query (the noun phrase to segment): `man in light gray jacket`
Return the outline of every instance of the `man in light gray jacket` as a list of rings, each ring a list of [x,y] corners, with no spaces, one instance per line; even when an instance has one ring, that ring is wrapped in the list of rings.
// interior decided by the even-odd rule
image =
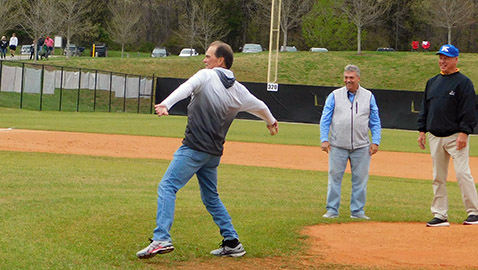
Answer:
[[[173,158],[158,187],[156,227],[153,232],[153,237],[151,243],[136,254],[138,258],[143,259],[150,258],[158,254],[168,253],[174,250],[170,233],[174,217],[176,194],[196,174],[199,183],[202,201],[218,227],[223,238],[221,246],[210,253],[216,256],[238,257],[243,256],[246,252],[231,221],[231,218],[219,197],[217,189],[217,170],[223,151],[223,146],[228,129],[238,112],[246,111],[257,116],[265,121],[271,135],[275,135],[278,131],[278,123],[269,110],[265,103],[255,97],[240,83],[236,81],[233,73],[230,69],[233,62],[233,51],[229,45],[219,41],[211,43],[206,53],[204,61],[206,68],[199,71],[174,91],[163,101],[154,107],[158,116],[168,115],[168,111],[173,105],[188,97],[192,97],[188,107],[188,121],[182,146],[175,153]]]
[[[378,109],[374,96],[371,92],[360,86],[360,69],[354,65],[347,65],[344,71],[344,78],[345,86],[335,90],[327,97],[320,122],[321,149],[329,154],[329,161],[328,184],[326,212],[322,217],[329,218],[335,218],[339,216],[342,179],[349,159],[352,175],[352,189],[350,210],[351,218],[370,219],[365,213],[364,209],[366,198],[366,191],[371,155],[375,154],[378,150],[381,138],[381,127]],[[372,134],[372,143],[370,143],[368,135],[369,128]]]

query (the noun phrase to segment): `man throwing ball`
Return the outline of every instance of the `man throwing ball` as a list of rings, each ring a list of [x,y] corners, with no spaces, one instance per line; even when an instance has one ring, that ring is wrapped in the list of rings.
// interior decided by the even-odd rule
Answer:
[[[196,173],[199,183],[202,201],[218,227],[223,238],[221,248],[211,251],[212,255],[221,256],[240,257],[246,253],[231,222],[231,218],[219,197],[217,189],[217,170],[223,151],[223,146],[228,129],[238,112],[245,111],[257,116],[265,121],[271,135],[275,135],[278,131],[278,124],[266,105],[251,94],[243,85],[236,81],[233,73],[230,69],[233,63],[233,51],[229,45],[220,41],[216,41],[210,44],[203,61],[206,68],[201,70],[180,86],[163,101],[154,107],[158,116],[168,115],[168,111],[173,105],[188,97],[192,97],[188,107],[188,121],[182,146],[176,151],[171,162],[158,187],[157,212],[156,225],[151,243],[145,248],[137,252],[137,258],[144,259],[170,252],[174,250],[170,233],[174,217],[176,194]]]

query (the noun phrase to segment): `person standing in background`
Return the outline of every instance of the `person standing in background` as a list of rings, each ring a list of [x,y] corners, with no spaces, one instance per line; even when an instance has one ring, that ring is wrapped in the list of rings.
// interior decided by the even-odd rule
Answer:
[[[18,45],[18,38],[17,38],[15,33],[12,33],[12,37],[10,38],[9,45],[11,56],[13,58],[15,56],[16,48]]]
[[[39,37],[41,38],[38,38],[36,45],[37,46],[36,59],[37,60],[38,60],[38,56],[41,56],[41,60],[42,59],[45,53],[44,48],[43,50],[44,45],[45,41],[44,43],[45,39],[43,37]]]
[[[418,129],[419,133],[418,144],[421,149],[425,149],[426,139],[426,133],[429,132],[428,137],[433,165],[433,186],[434,198],[432,202],[431,211],[435,218],[427,223],[427,227],[438,227],[449,226],[448,217],[448,205],[446,183],[450,156],[453,160],[457,181],[461,191],[463,201],[468,216],[462,224],[467,225],[478,225],[478,197],[476,188],[469,165],[469,137],[477,123],[475,112],[476,107],[475,98],[475,90],[472,82],[467,76],[463,75],[457,67],[459,51],[456,47],[450,44],[446,44],[436,53],[439,57],[438,63],[440,70],[439,74],[428,80],[424,93],[423,99],[418,121]]]
[[[48,57],[51,53],[53,50],[54,43],[53,39],[52,39],[48,36],[47,36],[44,42],[46,46],[45,58],[48,59]]]
[[[345,86],[335,90],[327,97],[320,122],[320,137],[322,150],[329,154],[328,188],[327,195],[326,212],[322,217],[329,218],[337,218],[339,214],[339,209],[341,197],[341,186],[344,173],[349,159],[352,173],[352,190],[350,208],[351,218],[360,219],[370,219],[365,213],[366,192],[371,156],[375,154],[378,150],[381,139],[381,126],[378,108],[373,94],[368,90],[360,86],[360,69],[354,65],[347,65],[344,70],[344,80]],[[369,128],[372,134],[372,143],[370,143],[368,135]]]
[[[2,36],[1,40],[0,41],[0,53],[1,59],[5,59],[6,57],[6,56],[8,45],[9,44],[8,41],[7,41],[5,36]]]
[[[30,58],[29,58],[30,60],[34,59],[35,47],[35,41],[31,44],[30,51]]]

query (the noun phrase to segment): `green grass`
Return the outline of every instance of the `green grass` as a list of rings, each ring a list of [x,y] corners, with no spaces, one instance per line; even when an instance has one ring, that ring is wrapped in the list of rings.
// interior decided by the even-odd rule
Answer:
[[[348,64],[357,64],[361,69],[361,83],[364,87],[374,89],[385,89],[423,91],[426,81],[439,72],[438,63],[438,57],[432,52],[423,53],[411,52],[384,52],[366,51],[361,55],[348,51],[320,53],[313,53],[304,51],[295,53],[280,53],[278,77],[278,83],[283,84],[318,85],[323,86],[343,86],[343,68]],[[87,68],[150,76],[153,74],[158,77],[188,78],[205,66],[202,62],[204,55],[182,58],[175,56],[159,58],[151,58],[144,54],[130,53],[130,57],[121,59],[115,51],[112,57],[103,58],[75,57],[68,60],[62,57],[52,58],[47,61],[38,61],[42,63],[79,68]],[[254,54],[236,53],[232,69],[239,81],[250,82],[266,82],[267,76],[268,52]],[[475,63],[478,62],[478,53],[461,53],[459,65],[464,74],[470,77],[474,82],[478,81],[478,71],[475,67]]]
[[[93,112],[55,112],[22,110],[9,108],[0,108],[0,128],[34,129],[43,130],[69,131],[114,134],[126,134],[146,136],[155,136],[183,138],[187,117],[183,116],[167,116],[159,118],[155,115],[127,113],[123,114]],[[263,121],[235,120],[232,125],[226,139],[230,141],[256,142],[263,143],[300,145],[311,146],[320,146],[319,131],[319,126],[315,124],[302,124],[281,122],[279,126],[280,130],[278,135],[270,137]],[[380,151],[389,151],[423,153],[429,153],[420,149],[417,144],[418,132],[414,131],[382,129],[382,142],[380,146]],[[478,136],[470,135],[470,156],[478,156]]]
[[[155,221],[157,185],[169,162],[163,160],[119,158],[39,153],[29,153],[0,151],[1,172],[0,183],[0,269],[148,269],[175,268],[184,263],[217,261],[208,254],[221,240],[218,230],[201,202],[197,181],[194,177],[178,194],[175,221],[171,231],[176,249],[173,253],[145,261],[136,259],[135,252],[147,245],[147,237],[151,237]],[[219,191],[250,258],[269,257],[273,254],[282,257],[287,268],[287,259],[303,253],[307,248],[299,231],[306,226],[315,224],[352,222],[345,214],[337,220],[325,220],[319,217],[324,213],[328,174],[324,172],[231,165],[222,164],[219,169]],[[0,127],[4,127],[175,137],[182,137],[187,117],[173,116],[158,118],[154,115],[97,113],[47,112],[0,108]],[[392,222],[425,222],[430,218],[429,205],[432,199],[431,182],[421,180],[371,176],[368,184],[367,212],[375,221]],[[318,146],[318,125],[281,123],[279,136],[269,137],[264,122],[235,120],[227,140]],[[385,130],[382,150],[397,148],[416,150],[416,132]],[[457,183],[448,183],[450,222],[460,222],[465,216]],[[350,185],[345,179],[343,187],[341,213],[349,212]],[[336,265],[319,264],[318,267],[335,269]]]
[[[217,229],[201,202],[197,183],[195,178],[178,193],[176,213],[172,233],[176,249],[173,253],[146,261],[139,261],[134,253],[144,247],[154,228],[156,205],[156,187],[169,162],[163,160],[137,159],[0,151],[0,269],[151,269],[174,268],[185,262],[216,261],[207,254],[222,240]],[[349,218],[342,217],[333,221],[320,218],[324,211],[328,176],[323,172],[227,165],[222,164],[219,169],[219,190],[250,257],[267,257],[271,254],[292,258],[308,249],[298,232],[305,226],[324,223],[351,222]],[[360,56],[352,52],[331,52],[322,54],[301,53],[280,53],[279,83],[334,86],[342,86],[342,68],[349,63],[358,64],[362,71],[361,83],[364,87],[381,89],[423,90],[426,80],[438,72],[436,56],[432,53],[417,53],[401,52],[389,53],[367,52]],[[179,116],[158,117],[151,114],[87,112],[93,108],[80,104],[80,112],[45,112],[0,107],[0,128],[14,128],[173,137],[182,137],[187,117]],[[431,182],[421,180],[371,176],[368,185],[367,212],[375,221],[392,222],[425,222],[430,218],[429,207],[432,197]],[[40,63],[114,71],[118,72],[167,77],[187,78],[203,67],[202,57],[180,58],[176,56],[152,59],[146,54],[130,54],[128,58],[119,58],[117,52],[111,53],[109,58],[75,57],[69,60],[54,58]],[[319,125],[281,123],[278,136],[270,137],[262,121],[235,120],[226,140],[236,141],[319,146]],[[233,69],[239,81],[265,82],[267,69],[267,52],[258,54],[236,54]],[[384,129],[380,150],[424,153],[417,146],[417,132]],[[457,183],[448,183],[450,222],[461,222],[465,215]],[[478,54],[461,54],[459,67],[475,82],[478,78],[478,71],[474,67],[478,59]],[[18,95],[2,92],[0,96],[0,106],[17,106],[19,101]],[[350,185],[346,179],[343,184],[341,213],[348,213]],[[35,110],[39,103],[39,95],[25,95],[24,107]],[[471,156],[478,156],[478,136],[471,136],[470,150]],[[54,109],[58,95],[45,97],[43,106]],[[81,91],[81,100],[91,100],[91,91]],[[115,103],[113,111],[122,110],[122,104],[120,100]],[[318,268],[345,267],[321,263]],[[66,109],[76,111],[76,104],[66,103]],[[135,104],[128,105],[127,112],[135,112]],[[67,93],[75,97],[76,90]],[[102,102],[99,111],[105,110]]]
[[[195,178],[178,193],[176,213],[172,233],[176,249],[173,253],[146,261],[137,260],[134,253],[144,247],[154,228],[157,184],[168,162],[159,160],[100,157],[38,153],[0,152],[2,171],[0,178],[0,253],[0,269],[143,269],[174,268],[181,263],[197,259],[214,260],[208,253],[221,239],[217,228],[201,203],[197,182]],[[271,255],[293,257],[304,250],[303,241],[298,232],[305,226],[322,223],[351,222],[349,218],[342,217],[333,221],[320,219],[324,209],[327,181],[326,173],[307,171],[227,165],[221,165],[219,171],[219,188],[222,199],[231,214],[236,228],[248,252],[248,258],[267,257]],[[375,221],[394,222],[425,222],[429,217],[429,204],[432,198],[431,185],[429,181],[372,176],[369,181],[367,204],[367,214],[373,217]],[[448,183],[451,222],[460,222],[464,214],[457,184]],[[348,213],[350,185],[343,184],[341,213]]]

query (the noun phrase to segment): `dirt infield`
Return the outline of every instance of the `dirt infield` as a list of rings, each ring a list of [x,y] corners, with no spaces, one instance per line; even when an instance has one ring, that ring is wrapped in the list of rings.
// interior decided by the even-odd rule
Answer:
[[[464,226],[456,223],[446,228],[426,228],[424,224],[410,223],[393,223],[359,222],[354,223],[327,225],[318,225],[305,228],[302,232],[309,237],[308,242],[312,248],[303,256],[289,259],[279,258],[258,259],[254,258],[228,261],[228,269],[314,269],[317,263],[348,267],[352,269],[358,267],[374,267],[386,269],[432,268],[445,269],[478,269],[477,258],[476,238],[478,234],[478,226]],[[173,153],[181,143],[181,139],[137,136],[24,130],[2,129],[0,133],[0,151],[46,152],[136,158],[171,159]],[[232,164],[323,171],[327,171],[327,155],[321,151],[319,147],[294,146],[251,143],[227,142],[221,163]],[[388,152],[381,151],[373,157],[370,174],[384,176],[425,179],[431,179],[431,161],[428,154],[419,154]],[[186,269],[219,269],[224,262],[220,259],[206,262],[194,262],[193,265],[185,263],[181,268]],[[470,158],[472,168],[478,168],[478,158]]]
[[[170,160],[174,152],[181,144],[182,139],[141,136],[83,133],[32,130],[0,129],[0,150],[15,151],[64,153],[105,156],[162,159]],[[320,147],[234,142],[226,142],[224,155],[221,162],[225,164],[233,164],[251,166],[257,166],[322,171],[328,171],[328,157],[326,153],[321,151]],[[432,166],[429,154],[419,154],[379,151],[372,159],[370,171],[370,175],[423,179],[432,179]],[[478,168],[478,158],[472,157],[469,164],[473,168]],[[455,181],[454,170],[450,162],[450,181]]]

